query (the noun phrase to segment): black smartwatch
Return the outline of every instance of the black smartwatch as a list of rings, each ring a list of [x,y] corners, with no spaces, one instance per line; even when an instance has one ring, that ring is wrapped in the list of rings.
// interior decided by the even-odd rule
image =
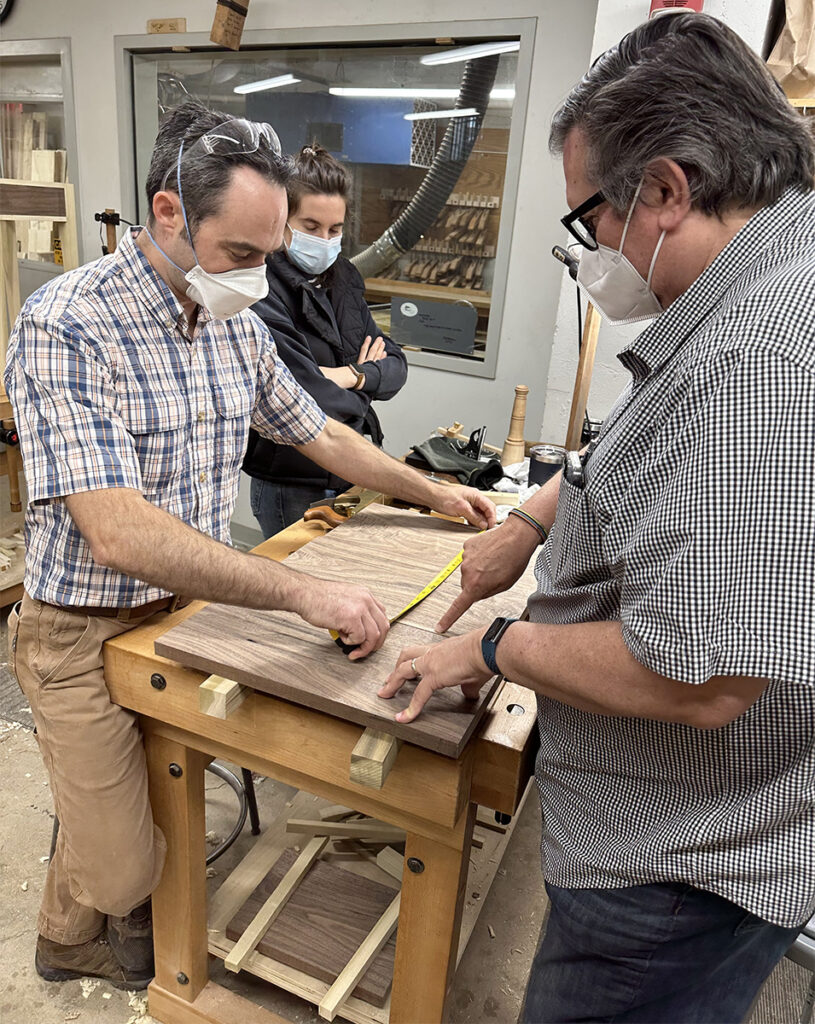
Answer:
[[[496,662],[496,653],[497,645],[509,626],[519,620],[515,618],[499,617],[494,620],[488,628],[481,641],[482,656],[489,669],[495,674],[500,674],[501,671]]]

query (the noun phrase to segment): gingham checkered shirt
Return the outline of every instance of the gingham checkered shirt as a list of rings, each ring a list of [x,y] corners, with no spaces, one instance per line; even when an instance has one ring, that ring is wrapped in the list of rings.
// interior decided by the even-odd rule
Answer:
[[[815,398],[815,195],[789,189],[775,204],[756,213],[689,289],[618,356],[632,375],[586,462],[584,487],[561,483],[556,521],[536,565],[539,590],[529,601],[532,621],[563,624],[619,619],[625,644],[637,660],[655,672],[693,686],[719,675],[769,679],[760,700],[732,723],[710,731],[648,720],[591,714],[548,698],[539,698],[538,717],[542,743],[536,771],[543,812],[542,858],[545,877],[557,886],[607,888],[680,881],[723,896],[769,922],[797,927],[815,911]]]
[[[261,434],[283,443],[305,443],[319,436],[326,417],[279,359],[268,329],[251,310],[224,322],[215,320],[200,306],[192,339],[183,308],[134,243],[137,229],[124,236],[116,252],[55,279],[28,298],[9,340],[5,382],[19,432],[27,487],[25,590],[35,598],[55,605],[132,607],[167,595],[165,591],[97,564],[67,510],[63,498],[73,493],[120,487],[139,490],[148,501],[205,534],[229,544],[229,530],[250,423]]]

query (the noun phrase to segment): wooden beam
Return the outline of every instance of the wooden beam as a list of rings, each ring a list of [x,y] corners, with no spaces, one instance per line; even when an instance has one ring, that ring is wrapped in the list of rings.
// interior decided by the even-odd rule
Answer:
[[[401,740],[390,734],[369,727],[365,729],[351,754],[350,777],[352,782],[373,788],[381,789],[393,765],[401,745]]]
[[[210,759],[208,755],[191,749],[160,734],[155,723],[144,721],[142,725],[144,731],[151,803],[155,821],[167,840],[167,858],[153,904],[153,931],[156,984],[167,992],[188,1003],[194,1002],[208,982],[206,909],[204,768]]]
[[[236,708],[240,706],[252,691],[250,687],[243,686],[236,682],[217,675],[211,675],[199,685],[199,708],[202,713],[221,719],[226,719]]]
[[[316,837],[309,842],[273,892],[260,909],[224,961],[225,967],[235,973],[239,972],[245,959],[255,948],[265,933],[281,911],[301,880],[329,842],[328,837]]]
[[[361,978],[387,942],[397,925],[401,898],[401,892],[393,900],[321,1001],[318,1008],[320,1016],[326,1020],[333,1021],[341,1004],[354,989]]]
[[[365,841],[387,843],[405,841],[405,832],[401,828],[370,819],[365,821],[339,822],[320,821],[301,819],[290,819],[287,824],[287,832],[304,834],[314,836],[326,836],[336,839],[357,839]]]
[[[575,381],[565,448],[569,450],[578,450],[581,445],[582,429],[590,388],[598,337],[601,321],[600,314],[592,304],[588,302],[579,361]]]

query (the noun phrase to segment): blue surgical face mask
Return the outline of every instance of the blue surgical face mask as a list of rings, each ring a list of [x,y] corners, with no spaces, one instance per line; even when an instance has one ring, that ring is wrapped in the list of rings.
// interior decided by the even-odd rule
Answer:
[[[336,260],[341,251],[342,234],[328,240],[296,230],[288,224],[292,237],[287,246],[287,253],[290,260],[303,271],[310,274],[318,275],[326,271]]]

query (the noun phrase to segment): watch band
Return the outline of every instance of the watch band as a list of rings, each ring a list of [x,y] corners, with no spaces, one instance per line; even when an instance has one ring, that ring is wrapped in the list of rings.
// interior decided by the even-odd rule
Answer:
[[[518,621],[518,618],[507,618],[499,617],[493,621],[482,638],[481,645],[482,656],[487,666],[493,674],[502,674],[496,660],[497,645],[509,626]]]
[[[365,373],[358,364],[352,362],[347,365],[357,374],[357,379],[352,389],[353,390],[359,390],[363,385],[365,381]]]

